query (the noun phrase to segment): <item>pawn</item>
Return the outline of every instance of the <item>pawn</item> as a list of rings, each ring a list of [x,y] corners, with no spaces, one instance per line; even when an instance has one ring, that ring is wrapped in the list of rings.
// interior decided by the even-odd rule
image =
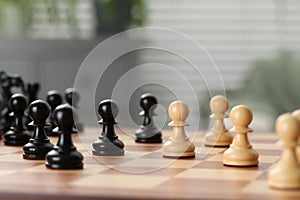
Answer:
[[[283,149],[282,155],[280,159],[276,165],[269,171],[268,176],[268,183],[270,187],[280,189],[300,189],[300,166],[297,159],[296,154],[296,148],[298,141],[300,130],[300,124],[298,119],[290,114],[286,114],[280,115],[276,121],[276,132],[280,138]]]
[[[238,105],[233,108],[230,113],[230,118],[234,126],[230,131],[231,132],[235,133],[232,144],[230,146],[224,153],[223,160],[223,164],[231,166],[258,166],[258,159],[259,155],[252,147],[248,139],[248,133],[254,131],[248,127],[251,122],[253,118],[253,114],[249,107],[242,105]]]
[[[38,92],[40,87],[40,84],[38,83],[28,83],[26,89],[25,87],[25,92],[28,99],[28,104],[30,104],[34,101],[37,100],[38,96]],[[28,113],[28,109],[27,111],[26,109],[25,114],[24,122],[26,126],[29,131],[34,131],[34,127],[29,125],[31,122],[32,121]]]
[[[26,127],[23,120],[24,118],[24,113],[27,107],[27,101],[26,97],[22,94],[15,94],[10,98],[9,102],[9,106],[12,112],[13,118],[13,122],[9,130],[5,133],[4,137],[5,139],[4,141],[5,145],[19,146],[23,146],[24,145],[28,142],[31,137],[31,134]]]
[[[176,158],[191,158],[195,157],[195,148],[194,144],[190,142],[186,135],[184,128],[184,126],[188,126],[189,124],[185,122],[185,121],[189,114],[189,109],[187,105],[183,102],[181,101],[175,101],[170,104],[168,111],[169,115],[172,120],[168,125],[173,127],[173,131],[171,136],[168,140],[163,146],[163,156],[165,157]]]
[[[51,108],[51,114],[49,120],[49,122],[50,126],[46,128],[46,132],[48,136],[58,136],[58,133],[52,130],[56,128],[56,126],[54,122],[54,118],[53,113],[56,107],[62,104],[63,101],[62,98],[61,94],[57,91],[55,90],[51,90],[47,92],[47,98],[46,96],[47,101]]]
[[[67,88],[65,91],[65,98],[67,103],[72,106],[76,109],[78,109],[77,105],[80,99],[79,93],[73,88]],[[75,121],[76,129],[80,132],[82,132],[84,127],[82,123],[78,121],[76,123]]]
[[[229,105],[228,100],[223,96],[218,95],[212,98],[210,102],[210,106],[211,110],[214,113],[209,117],[215,119],[213,126],[210,131],[206,134],[205,139],[205,144],[208,146],[224,147],[228,147],[232,142],[233,136],[229,133],[224,124],[224,118],[228,118],[228,115],[224,113],[228,110]]]
[[[117,116],[118,112],[118,107],[116,103],[112,100],[109,99],[101,101],[98,107],[98,111],[99,115],[103,118],[98,123],[103,125],[103,129],[102,132],[97,140],[92,144],[93,148],[93,155],[100,156],[120,156],[124,155],[124,144],[120,139],[119,141],[118,137],[115,132],[114,127],[116,123],[114,118]]]
[[[298,144],[296,148],[296,154],[300,164],[300,136],[299,134],[298,140]],[[297,110],[292,113],[293,117],[294,115],[300,122],[300,109]]]
[[[33,136],[29,141],[23,148],[24,153],[23,154],[23,158],[26,159],[40,160],[44,160],[46,155],[53,147],[53,145],[47,137],[45,130],[45,126],[49,126],[48,125],[45,120],[49,117],[50,113],[50,108],[49,104],[44,101],[40,100],[34,100],[30,105],[28,111],[29,111],[29,115],[32,119],[33,120],[29,125],[34,128],[34,132]]]
[[[141,96],[140,102],[140,106],[141,106],[143,110],[139,115],[144,117],[143,123],[140,127],[136,132],[136,139],[135,141],[139,143],[161,143],[162,141],[162,133],[158,130],[154,124],[153,120],[153,116],[155,116],[154,109],[155,109],[157,104],[157,100],[153,95],[149,94],[145,94]]]
[[[40,84],[36,82],[34,83],[28,83],[27,85],[26,92],[28,97],[29,103],[29,104],[38,99],[38,93],[40,88]]]
[[[51,151],[46,154],[46,162],[45,164],[47,168],[56,169],[83,169],[83,155],[77,151],[72,141],[72,137],[71,136],[74,131],[74,119],[75,109],[71,106],[67,104],[64,104],[59,106],[55,109],[53,114],[55,123],[58,125],[59,138],[57,143]]]

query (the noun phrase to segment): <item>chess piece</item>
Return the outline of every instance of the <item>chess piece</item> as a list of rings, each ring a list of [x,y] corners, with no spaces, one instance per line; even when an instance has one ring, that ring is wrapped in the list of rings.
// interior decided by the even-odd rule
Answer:
[[[154,110],[157,104],[157,100],[153,95],[149,94],[145,94],[141,96],[140,102],[140,106],[141,106],[143,110],[139,115],[144,117],[143,123],[140,127],[136,132],[136,139],[135,141],[139,143],[161,143],[162,141],[162,133],[158,130],[154,124],[153,120],[153,116],[155,116]]]
[[[184,128],[184,126],[188,126],[189,124],[185,121],[189,114],[189,109],[187,105],[183,102],[181,101],[175,101],[170,104],[168,111],[169,115],[172,120],[168,125],[173,127],[173,131],[171,136],[168,140],[163,146],[163,156],[165,157],[176,158],[191,158],[195,157],[195,147],[193,143],[191,143],[186,135]]]
[[[58,136],[58,133],[52,130],[56,128],[56,124],[54,122],[54,117],[53,113],[56,107],[62,104],[63,102],[62,96],[61,95],[58,91],[54,90],[51,90],[47,92],[47,98],[46,96],[47,101],[51,108],[51,113],[49,119],[50,126],[46,128],[46,132],[48,136]]]
[[[276,123],[276,132],[280,138],[283,150],[281,157],[277,164],[269,171],[268,176],[268,183],[270,187],[280,189],[300,189],[300,165],[297,159],[295,150],[297,145],[300,132],[300,123],[298,119],[290,114],[287,113],[282,115],[277,118]]]
[[[29,103],[30,104],[34,101],[38,99],[38,93],[40,88],[40,84],[38,83],[27,83],[26,93],[28,97]]]
[[[34,127],[34,132],[33,136],[29,141],[23,148],[24,153],[23,154],[23,158],[26,159],[40,160],[44,160],[47,153],[53,148],[53,144],[51,144],[49,139],[47,137],[45,130],[45,126],[49,126],[48,125],[45,120],[49,117],[50,113],[50,108],[49,104],[44,101],[40,100],[34,100],[29,106],[28,112],[33,121],[29,124],[32,127]]]
[[[27,86],[25,90],[27,96],[29,101],[28,104],[30,104],[34,101],[37,100],[38,96],[38,92],[40,87],[39,83],[27,83]],[[28,109],[27,111],[26,109],[25,114],[24,122],[26,126],[29,131],[34,131],[34,126],[31,126],[28,124],[32,121],[28,113]]]
[[[11,110],[8,105],[9,100],[13,94],[13,89],[18,89],[22,92],[24,93],[24,83],[20,75],[16,74],[11,74],[9,75],[3,71],[1,71],[0,76],[0,81],[1,97],[2,101],[0,105],[1,109],[0,118],[0,123],[1,133],[3,134],[9,130],[13,122],[13,116],[10,115],[12,111]]]
[[[117,104],[112,100],[109,99],[101,101],[98,107],[98,111],[99,115],[103,118],[98,123],[103,125],[103,129],[102,132],[97,140],[92,144],[93,148],[93,155],[100,156],[120,156],[124,155],[124,144],[120,139],[119,141],[118,137],[115,132],[114,127],[116,123],[114,118],[117,116],[119,110]]]
[[[75,109],[71,106],[67,104],[64,104],[57,107],[53,112],[54,120],[58,127],[59,138],[57,143],[50,152],[46,153],[46,162],[45,164],[47,168],[56,169],[83,169],[83,155],[77,151],[72,141],[71,135],[74,131],[74,118],[76,113]]]
[[[9,106],[13,113],[12,114],[14,119],[13,120],[12,126],[10,128],[5,134],[4,139],[5,137],[5,142],[4,140],[5,145],[19,146],[23,146],[24,145],[28,142],[31,137],[30,133],[25,126],[23,120],[24,116],[24,112],[27,107],[27,101],[26,97],[22,94],[15,94],[10,98],[9,102]]]
[[[213,114],[209,117],[214,119],[214,123],[213,126],[210,131],[206,134],[205,139],[205,143],[207,146],[224,147],[228,147],[232,142],[233,136],[229,133],[224,124],[224,118],[228,118],[228,115],[224,113],[228,110],[229,105],[228,100],[223,96],[219,95],[212,98],[210,102],[210,108],[213,113]]]
[[[67,88],[65,91],[65,98],[67,103],[71,105],[72,105],[77,111],[78,107],[77,105],[80,99],[80,96],[78,92],[73,88]],[[84,128],[83,123],[78,121],[76,121],[75,124],[76,127],[79,132],[82,132]]]
[[[298,144],[296,148],[296,154],[299,161],[300,163],[300,136],[299,134],[298,143]],[[300,109],[296,110],[291,114],[294,116],[300,121]]]
[[[230,118],[234,126],[229,132],[235,133],[232,144],[230,146],[224,153],[223,162],[225,165],[234,166],[258,166],[258,159],[259,155],[252,147],[248,139],[248,133],[254,131],[248,127],[251,122],[253,118],[253,114],[249,107],[242,105],[238,105],[233,108],[230,113]]]

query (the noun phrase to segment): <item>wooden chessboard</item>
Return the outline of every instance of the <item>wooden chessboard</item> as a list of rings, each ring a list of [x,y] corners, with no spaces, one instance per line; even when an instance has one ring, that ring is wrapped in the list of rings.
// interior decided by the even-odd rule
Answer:
[[[73,199],[140,199],[300,199],[300,191],[283,191],[270,189],[267,184],[267,173],[271,166],[279,159],[281,152],[280,148],[276,146],[277,136],[273,134],[251,133],[249,137],[251,143],[260,155],[258,167],[239,168],[222,166],[222,154],[225,148],[213,148],[203,146],[202,139],[205,133],[200,131],[193,143],[197,146],[197,155],[195,159],[169,159],[161,157],[161,150],[162,144],[136,144],[133,137],[134,131],[128,131],[131,135],[123,133],[117,129],[120,138],[126,145],[126,155],[122,157],[96,157],[91,154],[91,142],[97,138],[100,131],[99,129],[89,128],[83,134],[73,136],[75,145],[84,156],[84,170],[51,170],[46,168],[43,161],[23,160],[22,155],[22,148],[4,146],[2,139],[0,147],[0,199],[28,199],[32,200],[37,199]],[[169,136],[171,131],[163,131],[165,141]],[[57,138],[51,138],[52,142],[56,143]]]

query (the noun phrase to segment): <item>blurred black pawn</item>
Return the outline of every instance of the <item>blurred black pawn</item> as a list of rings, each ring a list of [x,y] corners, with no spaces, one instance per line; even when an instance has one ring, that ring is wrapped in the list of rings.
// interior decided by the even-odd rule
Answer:
[[[26,96],[27,96],[29,101],[28,104],[30,104],[38,98],[38,93],[40,88],[40,84],[38,83],[27,83],[27,87],[25,88]],[[25,113],[25,117],[24,122],[28,129],[28,130],[32,131],[34,130],[34,126],[30,126],[29,123],[32,121],[28,113],[30,111],[26,110]]]
[[[136,139],[135,141],[139,143],[162,143],[162,133],[158,130],[154,124],[153,120],[153,116],[155,116],[154,110],[158,104],[157,100],[153,95],[149,94],[145,94],[141,96],[140,102],[140,106],[141,106],[143,110],[139,115],[144,117],[143,123],[140,127],[136,132]]]
[[[49,119],[50,126],[46,128],[46,132],[48,136],[58,136],[58,133],[52,130],[56,128],[56,126],[53,119],[54,119],[53,114],[54,111],[56,107],[62,104],[63,100],[61,95],[58,91],[54,90],[51,90],[47,92],[47,98],[46,96],[47,101],[51,108],[51,113]]]
[[[112,100],[109,99],[101,101],[98,107],[98,111],[99,115],[103,118],[98,123],[103,125],[103,129],[102,132],[99,137],[92,145],[94,150],[93,151],[93,155],[102,156],[120,156],[124,155],[124,144],[120,139],[119,141],[118,137],[115,132],[114,127],[116,123],[114,118],[117,116],[118,112],[118,107],[116,103]]]
[[[12,111],[11,110],[8,105],[9,100],[15,91],[18,90],[21,92],[25,91],[24,90],[24,83],[20,75],[16,74],[7,74],[6,72],[2,71],[0,73],[0,100],[1,104],[0,105],[1,111],[0,116],[1,134],[3,134],[9,130],[13,122],[13,116],[10,115]]]
[[[29,104],[38,99],[38,93],[40,88],[40,84],[35,82],[36,83],[27,83],[26,91],[27,97],[28,95]]]
[[[45,130],[45,126],[49,125],[46,121],[50,114],[50,108],[49,104],[44,101],[40,100],[34,100],[29,106],[28,112],[33,121],[29,124],[32,127],[34,127],[34,132],[33,136],[29,141],[23,148],[24,153],[23,154],[23,158],[26,159],[40,160],[44,160],[47,153],[52,150],[53,146],[53,145],[47,137]]]
[[[26,97],[22,94],[15,94],[10,98],[9,102],[9,106],[12,111],[13,119],[14,117],[13,122],[9,130],[4,134],[5,142],[4,140],[5,145],[20,146],[26,145],[31,137],[31,133],[29,132],[24,124],[23,120],[24,116],[24,112],[27,107],[27,101]]]
[[[45,164],[47,168],[56,169],[83,169],[83,155],[77,151],[72,141],[72,137],[71,136],[74,131],[74,116],[76,112],[74,108],[68,104],[64,104],[57,107],[53,112],[54,120],[58,127],[59,138],[57,143],[54,147],[46,156],[46,162]]]
[[[78,92],[73,88],[67,88],[65,91],[65,98],[67,103],[72,106],[77,110],[78,108],[78,106],[77,106],[80,99],[80,96]],[[76,129],[80,132],[82,132],[84,127],[82,123],[77,120],[75,123]]]

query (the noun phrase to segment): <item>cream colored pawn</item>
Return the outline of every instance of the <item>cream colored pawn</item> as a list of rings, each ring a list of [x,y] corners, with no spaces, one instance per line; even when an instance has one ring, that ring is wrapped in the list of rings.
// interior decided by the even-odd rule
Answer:
[[[205,144],[208,146],[224,147],[228,147],[232,142],[233,136],[229,133],[224,124],[224,118],[228,118],[228,116],[225,112],[228,110],[229,104],[227,98],[223,96],[219,95],[214,97],[213,97],[210,102],[210,108],[213,114],[209,117],[213,119],[214,119],[213,126],[210,131],[206,134],[205,139]]]
[[[299,134],[298,140],[298,144],[296,148],[296,154],[299,162],[300,164],[300,136]],[[291,114],[294,116],[300,121],[300,109],[296,110]]]
[[[224,152],[223,161],[224,165],[237,166],[254,166],[258,165],[258,159],[259,155],[252,147],[248,139],[248,132],[253,132],[253,130],[248,127],[251,122],[253,118],[253,114],[249,107],[242,105],[238,105],[233,108],[230,113],[230,118],[234,126],[230,131],[235,134],[232,143],[228,149]]]
[[[281,158],[275,166],[269,171],[268,176],[268,183],[270,187],[280,189],[300,189],[300,167],[298,161],[296,157],[295,149],[297,145],[300,129],[300,123],[298,119],[290,114],[284,114],[277,118],[276,125],[276,132],[280,138],[281,143],[283,148],[283,152],[282,153]]]
[[[185,121],[189,114],[189,109],[187,105],[183,102],[181,101],[175,101],[170,104],[168,111],[169,115],[172,120],[168,125],[173,127],[173,131],[171,136],[168,140],[163,146],[163,156],[165,157],[178,158],[184,158],[195,157],[195,148],[194,144],[190,142],[186,135],[184,128],[184,126],[188,126],[189,124],[185,122]]]

